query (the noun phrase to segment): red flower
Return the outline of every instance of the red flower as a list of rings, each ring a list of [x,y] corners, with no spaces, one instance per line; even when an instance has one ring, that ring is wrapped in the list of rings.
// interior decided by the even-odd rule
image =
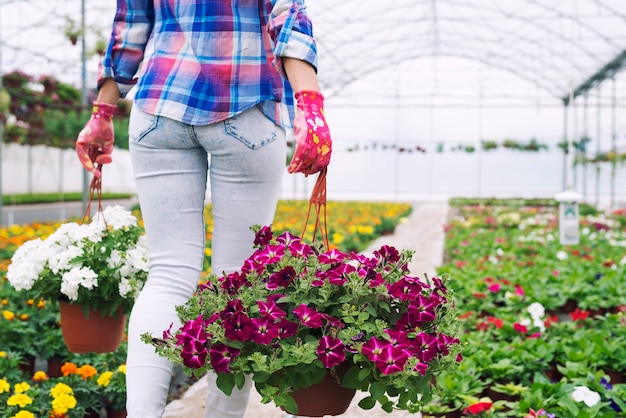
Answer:
[[[492,408],[493,403],[491,402],[479,402],[474,404],[473,404],[468,407],[466,407],[463,411],[464,414],[476,415],[488,410]]]
[[[521,333],[526,334],[528,331],[527,327],[519,323],[514,323],[513,326],[514,330]]]
[[[477,299],[482,299],[486,298],[486,294],[485,294],[481,292],[476,292],[472,294],[474,295],[473,296]]]
[[[488,322],[493,323],[496,328],[501,329],[503,326],[503,320],[498,318],[493,317],[489,317],[488,320]]]
[[[458,318],[459,319],[466,319],[473,315],[474,312],[473,311],[469,311],[465,313],[460,315]]]
[[[579,308],[576,308],[575,312],[570,313],[570,318],[574,321],[583,320],[587,319],[590,313],[589,311],[583,311]]]
[[[559,321],[559,317],[555,315],[556,316],[550,316],[544,320],[544,325],[546,328],[551,326],[553,324],[558,322]]]

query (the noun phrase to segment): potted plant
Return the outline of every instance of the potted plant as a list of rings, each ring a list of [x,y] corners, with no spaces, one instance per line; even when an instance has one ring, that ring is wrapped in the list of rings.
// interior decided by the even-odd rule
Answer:
[[[121,340],[125,322],[124,317],[131,309],[137,294],[147,278],[148,265],[146,243],[142,228],[138,226],[136,217],[120,206],[109,206],[95,215],[91,222],[82,224],[73,222],[63,224],[47,238],[28,241],[17,249],[12,258],[6,276],[10,284],[18,291],[22,291],[35,300],[43,299],[59,304],[63,335],[70,351],[78,352],[99,351],[105,352],[115,350]],[[69,326],[82,321],[86,317],[99,324],[78,329],[80,341],[72,345]],[[106,337],[107,342],[91,346],[88,342],[89,337],[95,338],[104,337],[101,326],[113,325],[117,338]]]
[[[126,376],[126,365],[123,364],[112,370],[107,370],[101,373],[97,379],[97,384],[100,386],[104,404],[109,418],[116,417],[126,417],[126,384],[125,380]]]
[[[326,379],[336,382],[336,391],[347,388],[370,393],[358,403],[361,408],[370,409],[378,402],[384,410],[402,409],[417,413],[431,397],[431,377],[460,361],[460,345],[456,335],[458,320],[451,293],[445,286],[446,278],[427,281],[411,276],[407,267],[413,253],[384,245],[371,256],[326,249],[320,244],[309,244],[287,231],[275,238],[270,227],[255,226],[255,251],[244,263],[241,270],[219,277],[214,274],[198,290],[188,303],[177,308],[183,326],[178,330],[165,330],[162,339],[144,333],[144,341],[155,346],[159,354],[185,366],[186,370],[199,375],[211,370],[217,373],[217,386],[228,395],[235,386],[242,387],[246,375],[250,375],[265,403],[272,401],[290,413],[308,416],[343,413],[349,404],[351,397],[340,411],[313,411],[304,406],[300,394],[302,388],[313,387]],[[312,400],[319,405],[324,397]]]

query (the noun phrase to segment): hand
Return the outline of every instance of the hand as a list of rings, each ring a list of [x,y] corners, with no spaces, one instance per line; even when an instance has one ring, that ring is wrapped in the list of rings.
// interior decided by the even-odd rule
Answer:
[[[79,134],[78,138],[75,145],[79,160],[86,170],[92,173],[95,177],[100,178],[101,176],[100,166],[112,162],[111,154],[113,150],[114,138],[113,117],[117,109],[116,105],[106,103],[94,102],[93,113],[91,117]]]
[[[332,149],[332,142],[329,129],[324,116],[323,95],[319,92],[311,90],[302,90],[295,93],[297,108],[294,123],[294,129],[295,149],[293,157],[288,167],[288,173],[302,172],[307,176],[318,172],[329,165]]]

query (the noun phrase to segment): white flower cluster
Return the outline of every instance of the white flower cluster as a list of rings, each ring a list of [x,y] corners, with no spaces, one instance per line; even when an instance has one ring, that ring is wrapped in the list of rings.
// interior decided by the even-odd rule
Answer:
[[[89,223],[80,224],[74,223],[64,223],[45,240],[37,239],[26,242],[15,251],[7,272],[7,279],[16,290],[30,290],[42,276],[48,274],[55,277],[61,277],[60,291],[72,301],[76,301],[80,287],[92,290],[98,286],[98,275],[90,268],[82,265],[85,245],[89,242],[97,244],[102,242],[104,233],[110,230],[122,229],[137,225],[137,220],[131,213],[120,206],[108,206]],[[134,279],[138,272],[148,272],[147,247],[145,236],[141,236],[136,244],[122,250],[117,249],[112,251],[107,264],[120,281],[119,292],[121,297],[136,296],[142,285],[141,281]]]
[[[523,318],[520,322],[521,324],[527,326],[533,326],[537,328],[542,332],[546,331],[544,322],[545,310],[544,306],[541,303],[535,302],[528,306],[527,311],[530,315],[531,319]]]

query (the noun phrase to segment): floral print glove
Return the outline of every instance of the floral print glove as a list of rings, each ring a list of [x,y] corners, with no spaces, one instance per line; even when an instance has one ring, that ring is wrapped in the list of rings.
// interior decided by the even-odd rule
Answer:
[[[78,138],[75,145],[79,160],[86,170],[92,173],[97,178],[101,177],[100,165],[107,164],[112,162],[111,154],[113,150],[114,138],[113,117],[117,110],[117,105],[105,103],[93,102],[93,113],[91,117],[79,134]]]
[[[302,90],[295,93],[297,107],[294,125],[295,151],[288,168],[289,173],[301,172],[307,176],[321,171],[329,165],[332,148],[332,142],[329,129],[325,119],[323,105],[324,97],[320,92],[309,90]]]

